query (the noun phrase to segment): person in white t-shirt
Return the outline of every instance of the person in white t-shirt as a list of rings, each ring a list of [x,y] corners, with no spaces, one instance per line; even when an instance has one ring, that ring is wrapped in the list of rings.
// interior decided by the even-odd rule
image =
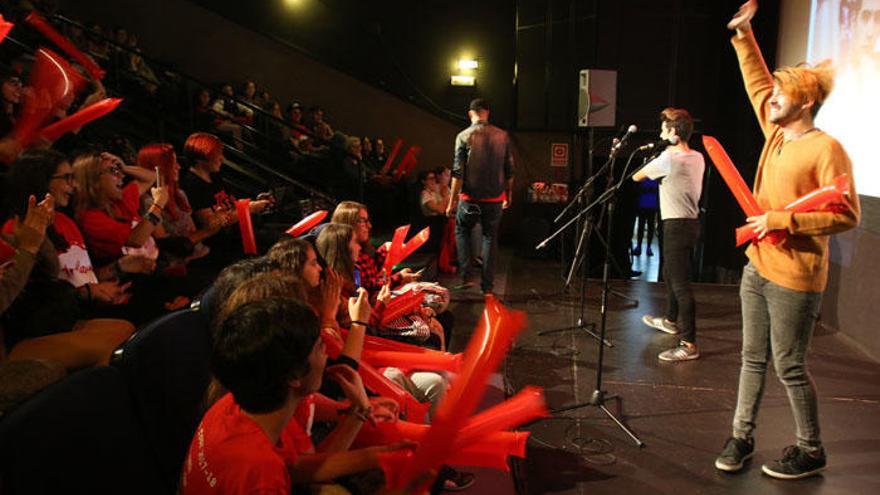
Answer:
[[[662,245],[663,261],[663,274],[667,289],[667,306],[665,316],[644,315],[643,322],[649,326],[670,334],[677,334],[680,339],[679,345],[657,355],[660,360],[677,362],[698,359],[700,354],[696,344],[695,305],[691,284],[691,272],[692,254],[700,235],[699,207],[705,164],[702,154],[690,148],[688,143],[693,130],[693,120],[687,109],[667,108],[661,114],[661,139],[679,143],[667,147],[658,157],[652,160],[632,177],[638,182],[648,179],[659,180],[660,212],[663,231]]]

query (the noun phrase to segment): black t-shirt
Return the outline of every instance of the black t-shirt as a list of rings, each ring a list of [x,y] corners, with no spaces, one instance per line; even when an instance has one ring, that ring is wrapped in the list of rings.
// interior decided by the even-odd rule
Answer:
[[[219,181],[207,182],[191,171],[188,171],[181,181],[179,186],[183,189],[194,212],[207,208],[214,210],[221,209],[235,209],[235,198],[226,192],[223,186]]]
[[[206,208],[213,210],[224,209],[235,211],[235,197],[226,192],[222,184],[216,178],[211,182],[207,182],[189,170],[180,181],[180,187],[185,193],[192,209],[193,213]],[[234,225],[225,228],[213,236],[207,238],[204,242],[214,251],[219,251],[218,255],[232,256],[231,251],[235,249],[238,237],[238,227]],[[198,223],[197,214],[193,216]],[[238,249],[240,255],[240,245]]]

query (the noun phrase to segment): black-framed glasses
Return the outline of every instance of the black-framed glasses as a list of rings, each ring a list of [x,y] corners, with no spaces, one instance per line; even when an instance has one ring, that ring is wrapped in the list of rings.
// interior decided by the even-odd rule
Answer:
[[[64,174],[59,174],[53,175],[49,178],[51,179],[55,179],[62,180],[71,185],[74,181],[74,174],[72,173],[66,173]]]

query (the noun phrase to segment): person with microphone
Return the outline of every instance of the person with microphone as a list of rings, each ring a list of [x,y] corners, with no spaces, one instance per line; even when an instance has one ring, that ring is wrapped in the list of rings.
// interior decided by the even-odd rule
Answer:
[[[662,240],[663,274],[667,290],[667,304],[664,316],[645,315],[642,320],[648,326],[679,337],[679,345],[658,354],[660,361],[679,362],[698,359],[700,354],[696,344],[695,303],[691,286],[691,272],[692,254],[700,235],[699,207],[705,164],[702,154],[690,148],[688,142],[693,130],[693,119],[687,110],[678,108],[667,108],[661,112],[661,141],[643,146],[644,150],[663,149],[661,153],[633,175],[633,180],[639,182],[648,179],[659,180],[660,213],[662,224]]]

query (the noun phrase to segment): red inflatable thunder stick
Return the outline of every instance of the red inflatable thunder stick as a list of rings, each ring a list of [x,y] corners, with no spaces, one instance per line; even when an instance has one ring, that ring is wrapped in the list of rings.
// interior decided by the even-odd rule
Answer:
[[[525,432],[510,432],[502,430],[548,416],[542,388],[529,386],[525,388],[515,396],[468,419],[454,440],[450,457],[445,461],[454,464],[463,464],[508,470],[507,460],[508,456],[525,457],[525,443],[529,434]],[[432,427],[425,425],[416,425],[403,421],[378,424],[375,429],[363,429],[356,442],[361,446],[388,444],[406,439],[422,443]]]
[[[362,379],[365,387],[378,395],[393,399],[401,406],[401,412],[405,413],[407,417],[415,422],[424,422],[430,405],[420,403],[410,394],[397,384],[390,380],[369,364],[362,361],[359,365],[358,372]],[[342,350],[342,342],[335,336],[327,330],[322,330],[322,335],[326,348],[327,355],[331,358],[337,359]]]
[[[382,313],[381,324],[386,325],[401,317],[413,313],[421,307],[425,299],[425,295],[422,291],[412,288],[393,298],[389,301]]]
[[[712,136],[704,135],[702,139],[704,146],[712,161],[747,217],[760,216],[766,212],[759,206],[755,198],[721,144]],[[771,232],[764,239],[768,240],[773,243],[779,242],[783,237],[783,232]]]
[[[23,148],[29,147],[36,137],[37,131],[44,123],[52,112],[58,109],[67,109],[85,85],[85,79],[61,56],[45,48],[40,48],[36,52],[29,79],[30,91],[23,93],[23,99],[22,108],[15,123],[12,133],[14,137]]]
[[[400,138],[397,138],[391,152],[388,156],[385,163],[379,173],[379,175],[383,175],[387,174],[390,170],[392,164],[402,146],[403,142]]]
[[[818,188],[794,201],[784,207],[784,211],[796,213],[804,213],[817,210],[826,205],[838,202],[846,195],[850,194],[848,174],[842,174],[834,179],[833,184]],[[757,237],[757,233],[747,225],[739,227],[736,231],[736,245],[739,246]]]
[[[14,26],[14,24],[10,22],[5,21],[2,15],[0,15],[0,44],[2,42]]]
[[[106,72],[98,66],[94,61],[75,46],[70,40],[59,33],[50,25],[46,21],[42,16],[34,11],[27,16],[26,21],[35,29],[41,33],[58,47],[71,58],[79,64],[95,79],[102,79]]]
[[[313,228],[321,223],[325,219],[328,214],[328,210],[319,210],[309,215],[291,227],[285,232],[292,237],[298,237],[308,232]]]
[[[55,141],[63,135],[81,127],[86,124],[98,119],[115,110],[123,100],[118,98],[105,98],[86,107],[44,128],[40,131],[40,135],[44,138],[50,141]]]
[[[405,239],[411,225],[404,225],[396,229],[392,239],[390,247],[383,266],[386,274],[390,274],[394,266],[402,262],[420,247],[426,243],[430,237],[430,228],[426,227],[404,244]]]
[[[257,254],[257,247],[254,233],[249,205],[251,199],[237,199],[235,203],[241,235],[244,254]]]
[[[396,351],[381,351],[364,349],[362,353],[362,359],[368,362],[373,367],[393,367],[412,370],[439,371],[445,371],[457,373],[461,370],[462,355],[443,352],[429,353],[416,353]]]
[[[481,319],[465,351],[462,371],[453,381],[449,390],[439,404],[431,426],[409,462],[402,463],[382,462],[388,486],[399,488],[405,486],[421,474],[436,468],[450,459],[455,451],[456,441],[484,393],[489,375],[497,368],[518,335],[526,326],[526,317],[523,312],[507,310],[490,294],[486,299],[486,305]]]
[[[393,266],[396,264],[395,259],[400,255],[398,255],[402,250],[405,239],[411,225],[404,225],[395,229],[386,257],[383,267],[386,276],[390,276]]]
[[[393,174],[394,182],[399,181],[402,176],[406,176],[415,166],[417,162],[417,155],[421,152],[421,147],[413,145],[407,151]]]
[[[730,158],[716,138],[705,134],[702,138],[703,144],[713,163],[742,209],[745,213],[747,217],[758,216],[764,213],[758,204],[751,191],[741,176]]]

